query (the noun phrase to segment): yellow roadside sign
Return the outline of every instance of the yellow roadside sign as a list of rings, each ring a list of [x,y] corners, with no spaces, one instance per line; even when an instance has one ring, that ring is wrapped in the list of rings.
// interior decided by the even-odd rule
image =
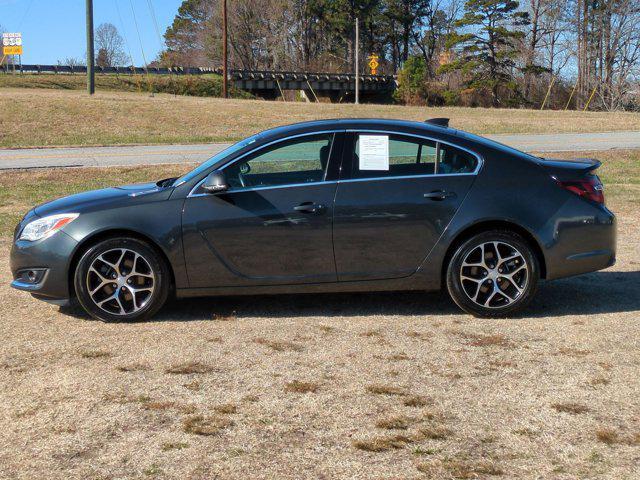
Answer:
[[[3,49],[3,55],[22,55],[23,53],[23,47],[21,46],[4,46]]]
[[[368,58],[370,59],[368,63],[368,65],[371,71],[371,75],[376,75],[377,73],[377,69],[379,65],[378,59],[378,55],[371,54]]]

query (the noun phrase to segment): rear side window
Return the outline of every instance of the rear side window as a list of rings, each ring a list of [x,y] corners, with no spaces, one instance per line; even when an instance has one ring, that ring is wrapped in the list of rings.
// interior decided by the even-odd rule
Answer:
[[[357,136],[356,140],[353,167],[353,178],[359,178],[388,177],[418,175],[429,175],[435,173],[436,149],[436,143],[428,140],[421,140],[414,138],[395,135],[375,135],[363,134]],[[374,169],[366,168],[360,160],[366,154],[360,150],[363,143],[360,138],[362,135],[379,137],[383,141],[388,140],[388,168]]]
[[[439,174],[450,174],[471,173],[475,171],[478,161],[475,156],[467,152],[445,144],[440,144],[439,158],[437,172]]]
[[[426,139],[390,134],[375,134],[364,133],[356,135],[352,168],[352,178],[371,178],[413,176],[420,175],[453,174],[473,173],[479,162],[475,156],[461,149],[445,144]],[[371,151],[367,141],[372,137],[377,137],[379,146],[384,143],[387,149],[388,165],[386,161],[379,167],[367,165],[365,155]]]

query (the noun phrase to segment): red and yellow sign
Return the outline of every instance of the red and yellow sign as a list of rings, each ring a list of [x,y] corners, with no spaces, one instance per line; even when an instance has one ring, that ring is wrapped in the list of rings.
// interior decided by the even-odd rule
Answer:
[[[368,57],[369,58],[368,67],[369,65],[371,75],[376,75],[377,73],[377,69],[379,66],[378,57],[379,59],[378,55],[373,54]]]
[[[3,49],[3,55],[22,55],[23,53],[23,47],[21,46],[4,46]]]

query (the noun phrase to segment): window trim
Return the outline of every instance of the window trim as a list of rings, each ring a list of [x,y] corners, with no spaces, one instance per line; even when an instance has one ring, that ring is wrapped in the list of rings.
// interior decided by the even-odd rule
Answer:
[[[453,173],[441,174],[437,173],[437,161],[433,173],[428,174],[373,177],[340,179],[337,183],[343,183],[367,181],[374,181],[403,179],[433,177],[464,176],[477,176],[484,164],[484,157],[473,151],[450,142],[424,135],[419,135],[410,133],[387,130],[369,129],[347,129],[345,133],[352,133],[356,134],[367,133],[378,133],[383,134],[405,136],[435,142],[438,153],[440,149],[439,144],[448,145],[466,152],[474,156],[478,162],[476,167],[473,172]],[[351,157],[352,166],[351,171],[353,168],[353,151]],[[353,144],[355,147],[355,140]]]
[[[215,170],[223,170],[253,154],[271,146],[280,143],[286,142],[293,139],[309,136],[328,134],[333,134],[327,167],[323,174],[323,180],[318,182],[307,182],[303,183],[265,186],[249,187],[241,189],[229,190],[224,193],[235,193],[278,188],[289,188],[294,187],[337,183],[337,180],[326,181],[326,178],[331,160],[337,133],[345,133],[345,129],[337,129],[335,130],[326,130],[302,133],[274,140],[270,142],[260,145],[253,149],[225,163]],[[208,172],[191,190],[186,198],[205,196],[211,196],[211,193],[195,193],[205,181],[207,177],[211,172]]]
[[[400,176],[373,177],[365,178],[351,178],[317,182],[312,182],[274,186],[251,187],[240,190],[229,191],[229,193],[236,192],[244,192],[280,188],[288,188],[306,186],[335,184],[368,181],[376,181],[417,178],[432,177],[465,176],[478,175],[481,169],[484,165],[484,158],[476,152],[447,141],[432,137],[405,132],[379,129],[332,129],[318,131],[301,133],[272,141],[259,146],[221,165],[218,169],[223,169],[234,163],[239,161],[252,154],[272,145],[296,138],[329,133],[334,134],[330,155],[330,159],[333,152],[335,141],[335,135],[341,133],[374,133],[400,135],[426,140],[435,141],[438,149],[440,143],[454,147],[464,151],[474,156],[478,160],[478,164],[474,172],[442,174],[435,173],[431,174]],[[186,198],[205,196],[210,196],[213,194],[207,193],[195,193],[204,182],[206,178],[211,172],[207,172],[201,180],[196,183],[189,193]],[[325,179],[328,172],[325,171]],[[353,154],[351,160],[353,163]]]

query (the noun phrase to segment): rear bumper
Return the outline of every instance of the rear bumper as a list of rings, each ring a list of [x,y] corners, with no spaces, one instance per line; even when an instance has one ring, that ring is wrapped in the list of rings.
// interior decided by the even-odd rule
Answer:
[[[566,204],[562,210],[566,210],[570,215],[559,214],[548,227],[552,228],[552,233],[549,237],[549,243],[544,246],[547,270],[546,279],[553,279],[571,276],[596,271],[612,266],[616,260],[616,241],[617,229],[615,215],[604,206],[595,205],[578,198]]]
[[[35,298],[48,301],[59,305],[68,303],[70,296],[68,273],[71,259],[77,245],[75,240],[63,232],[58,232],[52,236],[43,240],[34,242],[15,241],[12,247],[10,257],[10,266],[13,277],[11,287],[31,293]]]

